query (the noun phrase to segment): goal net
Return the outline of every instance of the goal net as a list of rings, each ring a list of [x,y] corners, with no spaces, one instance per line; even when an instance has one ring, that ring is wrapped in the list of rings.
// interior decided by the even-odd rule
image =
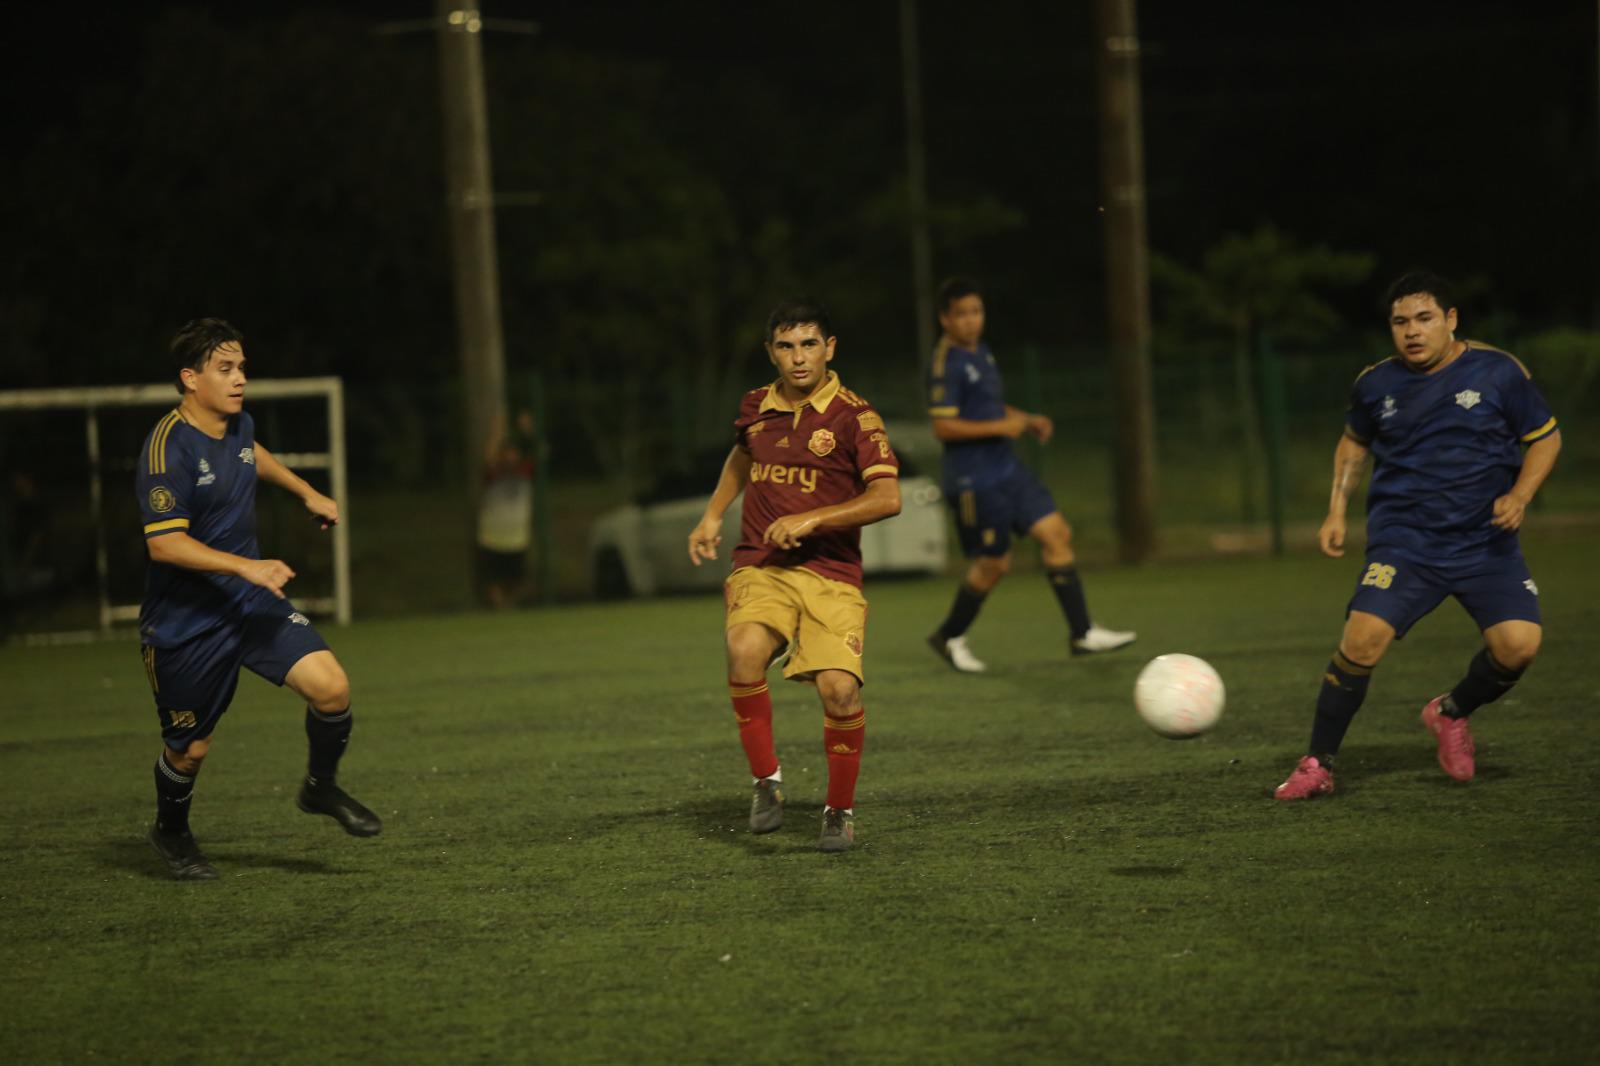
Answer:
[[[0,636],[21,643],[69,642],[134,631],[143,591],[146,556],[133,484],[139,446],[163,408],[176,407],[177,395],[171,383],[141,385],[0,391]],[[289,593],[300,609],[346,624],[350,620],[349,521],[342,380],[336,377],[251,380],[246,399],[258,436],[284,464],[339,501],[342,521],[326,534],[307,516],[300,501],[271,487],[257,494],[257,517],[263,554],[288,561],[297,574]]]

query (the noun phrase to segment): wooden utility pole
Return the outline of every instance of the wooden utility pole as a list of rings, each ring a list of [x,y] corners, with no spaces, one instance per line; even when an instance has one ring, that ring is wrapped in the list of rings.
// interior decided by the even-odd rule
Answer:
[[[1124,562],[1146,562],[1155,551],[1155,452],[1150,357],[1150,311],[1145,192],[1139,76],[1139,47],[1134,0],[1096,0],[1097,79],[1099,90],[1100,162],[1104,228],[1108,329],[1112,358],[1116,433],[1114,454],[1119,554]]]
[[[505,417],[506,374],[498,273],[485,86],[480,39],[484,24],[474,0],[437,0],[442,98],[459,351],[462,368],[466,458],[469,494],[475,505],[481,491],[489,434]]]
[[[908,176],[910,245],[918,353],[917,397],[919,408],[924,405],[924,382],[933,347],[933,287],[926,187],[926,166],[920,67],[920,44],[917,15],[917,0],[900,0],[901,41]]]

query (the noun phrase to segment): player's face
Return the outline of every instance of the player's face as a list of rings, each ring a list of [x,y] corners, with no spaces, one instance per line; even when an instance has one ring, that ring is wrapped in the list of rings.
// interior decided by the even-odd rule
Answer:
[[[980,295],[971,294],[953,301],[939,316],[941,326],[949,338],[958,345],[969,350],[974,349],[982,335],[985,318],[984,304]]]
[[[1390,324],[1396,350],[1408,366],[1415,370],[1426,371],[1438,365],[1449,353],[1454,343],[1453,334],[1457,324],[1456,309],[1442,310],[1432,294],[1413,294],[1395,301],[1392,306]]]
[[[786,394],[792,399],[801,399],[809,395],[827,379],[827,365],[834,357],[836,338],[823,336],[820,328],[815,323],[807,323],[776,331],[766,346],[772,363],[779,370]]]
[[[204,410],[225,416],[236,414],[242,409],[246,379],[244,368],[245,358],[240,345],[234,342],[226,342],[213,350],[201,371],[186,370],[183,375],[184,383],[193,390],[194,401]]]

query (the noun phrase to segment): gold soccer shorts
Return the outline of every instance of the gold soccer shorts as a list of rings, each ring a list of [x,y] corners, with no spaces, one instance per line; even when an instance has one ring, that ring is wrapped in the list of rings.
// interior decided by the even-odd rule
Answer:
[[[860,590],[843,582],[827,579],[803,568],[743,567],[732,573],[725,583],[726,629],[747,622],[761,623],[797,645],[784,670],[785,679],[811,681],[817,672],[830,669],[846,671],[864,683],[862,657],[868,605]]]

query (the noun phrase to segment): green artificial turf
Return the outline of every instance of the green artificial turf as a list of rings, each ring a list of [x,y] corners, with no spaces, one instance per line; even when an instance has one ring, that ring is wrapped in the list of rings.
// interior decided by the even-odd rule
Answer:
[[[223,877],[214,883],[173,884],[142,837],[152,816],[156,723],[134,643],[0,650],[0,762],[11,845],[0,868],[2,1054],[12,1062],[819,1062],[1568,1063],[1590,1059],[1600,1038],[1600,860],[1596,859],[1595,654],[1600,577],[1590,537],[1549,531],[1526,543],[1547,611],[1545,651],[1522,685],[1476,717],[1479,777],[1465,786],[1443,776],[1416,712],[1460,676],[1477,643],[1470,620],[1448,603],[1389,653],[1345,747],[1335,797],[1288,806],[1268,798],[1303,749],[1313,700],[1360,557],[1230,560],[1087,572],[1089,600],[1100,621],[1142,633],[1131,652],[1073,661],[1053,599],[1037,573],[1016,573],[991,600],[969,638],[992,672],[957,677],[922,644],[954,591],[950,581],[869,586],[867,733],[853,853],[829,857],[814,851],[824,784],[820,709],[810,688],[773,682],[789,805],[785,829],[757,839],[744,830],[749,784],[723,681],[718,597],[364,623],[327,633],[353,680],[357,726],[340,780],[386,818],[382,837],[357,841],[292,804],[305,744],[294,697],[247,676],[198,783],[192,825]],[[1214,733],[1187,743],[1155,738],[1131,710],[1132,679],[1148,656],[1169,650],[1205,656],[1228,683],[1228,709]]]

